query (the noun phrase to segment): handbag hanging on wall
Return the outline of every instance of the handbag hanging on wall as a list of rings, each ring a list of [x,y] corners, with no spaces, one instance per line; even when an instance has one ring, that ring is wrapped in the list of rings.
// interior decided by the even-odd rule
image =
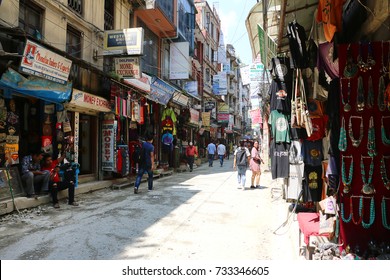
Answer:
[[[367,18],[367,9],[362,5],[366,5],[367,0],[347,0],[343,6],[342,19],[342,36],[339,38],[345,43],[351,42],[354,38],[354,36],[358,33],[361,26]]]

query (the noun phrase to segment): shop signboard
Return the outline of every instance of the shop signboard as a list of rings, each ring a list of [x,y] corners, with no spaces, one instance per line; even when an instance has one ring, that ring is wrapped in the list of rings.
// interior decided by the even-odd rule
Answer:
[[[115,163],[114,151],[116,150],[115,144],[117,143],[115,142],[116,136],[116,121],[112,120],[104,120],[102,123],[102,170],[105,171],[115,171],[116,168]]]
[[[75,112],[74,115],[74,162],[76,163],[80,162],[78,161],[79,155],[79,146],[80,138],[79,133],[80,127],[79,129],[80,120],[80,116],[79,112]]]
[[[217,118],[218,123],[228,123],[229,121],[229,114],[227,113],[218,113]]]
[[[39,45],[32,41],[27,40],[20,66],[20,70],[25,73],[43,78],[55,82],[63,84],[67,83],[72,64],[72,61],[53,52]]]
[[[199,100],[201,99],[198,93],[198,82],[196,81],[189,81],[185,83],[184,88],[187,93],[193,97]]]
[[[177,89],[155,76],[152,80],[150,93],[147,96],[147,98],[155,102],[160,104],[165,105],[169,102],[175,92],[177,92]]]
[[[183,106],[187,106],[188,105],[189,97],[180,92],[179,93],[178,91],[174,93],[172,100],[176,103]]]
[[[70,102],[67,105],[68,108],[73,108],[71,107],[96,111],[101,112],[110,112],[111,110],[110,102],[107,100],[99,96],[93,95],[83,91],[77,89],[73,89],[72,98]]]
[[[118,30],[109,30],[105,31],[104,36],[104,46],[103,55],[119,55],[123,54],[132,55],[143,55],[144,29],[140,27],[138,28],[130,28]]]
[[[122,78],[135,78],[137,79],[141,77],[140,66],[140,58],[138,57],[118,57],[120,58],[115,58],[115,74]]]
[[[190,108],[190,123],[192,124],[199,125],[199,111],[194,109]]]
[[[151,83],[152,79],[151,76],[148,75],[144,73],[142,73],[140,78],[138,78],[124,79],[124,83],[126,83],[135,87],[146,92],[150,92],[151,88]]]
[[[210,125],[210,112],[202,112],[202,123],[204,126],[209,127]]]
[[[191,62],[189,54],[189,42],[176,42],[170,44],[170,61],[169,78],[170,80],[181,79],[188,79],[190,74],[191,68]]]

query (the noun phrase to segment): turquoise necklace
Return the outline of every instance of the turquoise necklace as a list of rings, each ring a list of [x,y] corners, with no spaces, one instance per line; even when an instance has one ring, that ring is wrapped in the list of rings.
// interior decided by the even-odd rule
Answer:
[[[363,122],[363,118],[360,116],[351,116],[349,120],[349,136],[351,140],[353,148],[354,147],[358,147],[360,144],[362,140],[364,132]],[[360,125],[359,134],[359,138],[357,139],[354,138],[354,135],[352,125],[352,119],[360,119]]]
[[[347,147],[347,139],[345,125],[345,120],[343,116],[342,119],[342,125],[340,129],[340,136],[339,140],[338,147],[340,151],[346,151]]]
[[[377,155],[375,139],[375,135],[374,120],[372,115],[369,122],[368,137],[367,147],[368,151],[368,155],[372,157]]]
[[[362,176],[363,187],[361,191],[363,194],[370,195],[375,193],[375,190],[372,185],[372,179],[374,168],[374,162],[373,157],[365,157],[361,155],[361,159],[360,164]],[[366,179],[366,175],[364,163],[364,158],[370,158],[371,160],[368,179]]]
[[[387,156],[382,155],[382,157],[380,163],[380,167],[381,177],[384,185],[387,190],[390,190],[390,180],[387,176],[387,171],[385,162],[385,158],[390,158]]]
[[[386,135],[386,133],[384,125],[384,120],[385,118],[389,118],[389,116],[382,116],[381,123],[381,136],[383,144],[388,145],[390,145],[390,140]]]
[[[351,156],[344,156],[343,154],[342,159],[342,181],[344,186],[343,191],[345,194],[349,193],[351,189],[351,185],[353,177],[353,157]],[[347,178],[345,169],[345,162],[344,158],[351,158],[351,160],[349,169],[348,180]]]
[[[374,201],[374,197],[371,197],[370,208],[370,216],[369,223],[365,223],[363,218],[362,219],[362,224],[363,228],[367,229],[372,226],[373,223],[375,219],[375,210]],[[363,217],[363,197],[360,197],[359,208],[359,214]]]
[[[382,221],[383,227],[387,229],[388,230],[390,230],[390,225],[388,225],[387,220],[386,202],[386,200],[390,198],[387,198],[383,197],[382,200],[381,204],[382,212]]]
[[[353,211],[351,207],[350,210],[350,214],[348,218],[345,218],[344,211],[344,203],[341,203],[341,217],[344,223],[349,223],[351,221],[352,217],[352,211]],[[351,206],[351,203],[350,204]]]

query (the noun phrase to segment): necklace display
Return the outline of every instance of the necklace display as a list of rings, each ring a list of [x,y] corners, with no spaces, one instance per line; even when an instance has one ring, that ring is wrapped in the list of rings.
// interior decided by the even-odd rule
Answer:
[[[352,78],[355,77],[358,72],[358,67],[354,61],[353,60],[352,54],[351,51],[351,45],[349,45],[347,49],[347,62],[344,69],[343,74],[344,72],[344,77],[348,78]]]
[[[368,89],[367,104],[367,108],[372,109],[374,106],[374,92],[372,79],[371,75],[370,75],[368,83]]]
[[[388,230],[390,230],[390,226],[387,222],[387,215],[386,204],[386,200],[389,200],[389,198],[382,197],[381,207],[382,213],[382,223],[383,227],[387,229]]]
[[[390,156],[385,156],[383,154],[380,163],[380,168],[381,178],[386,189],[389,190],[390,190],[390,180],[387,175],[387,171],[385,161],[385,159],[390,158]]]
[[[350,79],[348,79],[348,87],[347,96],[347,100],[345,103],[343,95],[343,91],[342,80],[344,79],[340,79],[340,88],[342,101],[343,107],[344,105],[344,110],[345,112],[349,112],[351,109],[351,105],[349,104],[350,100],[350,90],[351,92],[350,85]]]
[[[385,83],[384,76],[381,76],[379,79],[379,88],[377,104],[378,103],[379,110],[383,112],[386,108],[385,101],[385,92],[386,88]]]
[[[344,186],[343,191],[345,194],[349,193],[351,189],[351,185],[353,178],[353,164],[354,166],[353,157],[351,156],[344,156],[343,154],[342,159],[342,182]],[[350,158],[351,160],[349,168],[349,172],[348,177],[347,179],[345,163],[345,158]]]
[[[383,144],[388,145],[390,145],[390,139],[387,137],[386,132],[384,125],[384,119],[390,118],[390,116],[382,116],[381,121],[381,137]]]
[[[350,199],[350,207],[352,215],[352,221],[355,225],[359,225],[362,221],[363,215],[362,215],[364,207],[364,204],[359,202],[359,210],[358,208],[359,219],[360,220],[356,221],[353,214],[353,196],[351,196]]]
[[[367,145],[368,155],[372,157],[377,155],[375,139],[375,135],[374,120],[372,115],[369,122],[368,137]]]
[[[371,197],[370,202],[370,218],[368,223],[365,223],[363,217],[363,197],[360,197],[359,206],[359,213],[362,219],[361,220],[361,221],[363,228],[367,229],[372,226],[373,222],[374,224],[375,216],[375,212],[374,197]]]
[[[351,198],[350,199],[350,214],[348,218],[345,218],[344,209],[344,203],[342,203],[340,204],[341,208],[341,217],[344,223],[348,223],[352,220],[352,216],[353,210],[351,207],[352,207]]]
[[[364,88],[363,84],[363,80],[362,76],[359,76],[358,81],[357,98],[356,105],[356,109],[358,112],[362,112],[364,109],[365,105]]]
[[[360,164],[362,176],[363,187],[361,191],[363,194],[370,195],[375,193],[375,189],[373,187],[372,183],[374,167],[374,162],[373,157],[365,157],[361,155],[361,159]],[[364,162],[364,158],[369,158],[371,159],[371,163],[370,163],[368,179],[366,177],[365,167]]]
[[[340,136],[339,140],[338,147],[340,151],[346,151],[347,147],[347,139],[345,125],[345,120],[343,116],[342,119],[342,124],[340,128]]]
[[[364,132],[363,124],[363,120],[361,116],[351,116],[349,120],[349,136],[351,140],[353,148],[354,147],[358,147],[360,144],[362,140]],[[352,125],[352,119],[360,119],[360,127],[359,138],[357,139],[354,138],[354,135]],[[341,138],[341,135],[340,136]]]

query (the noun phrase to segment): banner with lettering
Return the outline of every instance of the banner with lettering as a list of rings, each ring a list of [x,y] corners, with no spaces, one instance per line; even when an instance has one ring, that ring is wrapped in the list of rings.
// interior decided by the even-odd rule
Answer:
[[[115,144],[116,146],[115,138],[116,140],[116,121],[112,120],[104,120],[102,124],[102,170],[105,171],[114,171],[116,170],[114,154],[114,150],[116,150]]]

